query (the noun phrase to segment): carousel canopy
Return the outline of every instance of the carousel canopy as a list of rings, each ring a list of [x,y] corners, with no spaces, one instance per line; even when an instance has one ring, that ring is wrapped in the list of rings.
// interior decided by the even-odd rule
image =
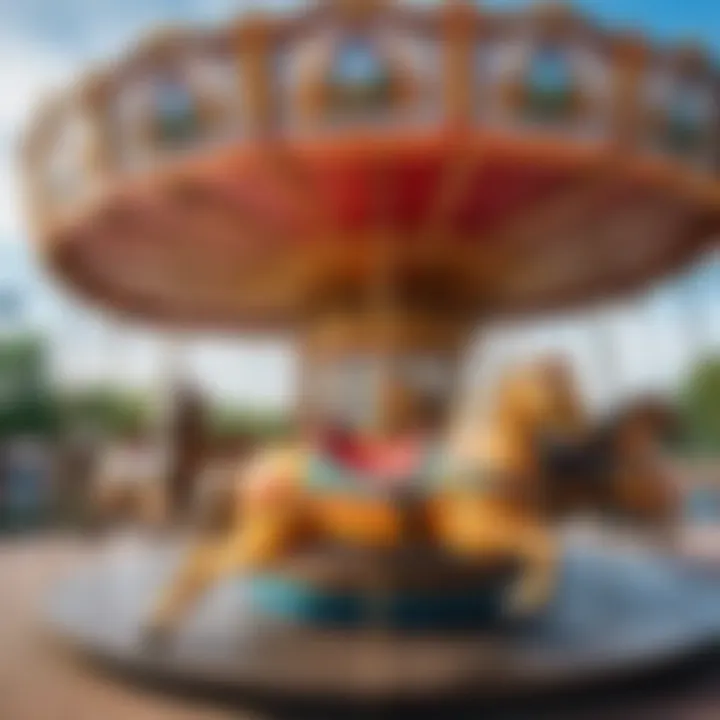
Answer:
[[[637,37],[603,30],[566,9],[549,5],[514,14],[494,14],[458,2],[425,9],[395,2],[323,2],[296,14],[247,16],[219,30],[169,30],[136,46],[123,60],[93,74],[40,110],[24,141],[23,160],[33,218],[47,263],[76,289],[113,309],[168,323],[246,328],[289,327],[326,293],[352,293],[370,286],[382,267],[404,293],[424,292],[456,309],[485,317],[568,306],[635,289],[690,260],[720,227],[718,168],[718,74],[696,48],[658,48]]]

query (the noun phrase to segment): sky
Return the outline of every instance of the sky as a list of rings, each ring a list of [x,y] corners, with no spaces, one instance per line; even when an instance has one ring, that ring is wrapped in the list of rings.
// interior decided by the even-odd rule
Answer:
[[[273,0],[251,2],[240,0],[0,0],[0,158],[0,299],[9,292],[21,297],[22,312],[6,324],[39,327],[50,337],[55,373],[66,384],[108,380],[142,386],[156,386],[169,361],[186,366],[213,395],[231,397],[250,404],[283,406],[293,397],[295,361],[287,343],[241,341],[231,338],[160,339],[143,329],[107,322],[104,317],[75,303],[45,275],[33,256],[28,241],[15,158],[16,142],[30,112],[43,96],[72,82],[77,73],[118,55],[138,38],[164,23],[218,23],[251,7],[284,7],[295,3]],[[475,383],[478,376],[487,378],[509,360],[527,353],[563,348],[573,355],[590,388],[603,397],[647,386],[670,388],[694,357],[720,344],[720,265],[705,262],[700,270],[619,307],[515,327],[490,329],[471,354],[468,375]],[[585,0],[575,4],[608,25],[641,30],[662,41],[698,39],[720,58],[720,3],[716,0]],[[520,7],[527,3],[513,0],[485,0],[489,7]]]

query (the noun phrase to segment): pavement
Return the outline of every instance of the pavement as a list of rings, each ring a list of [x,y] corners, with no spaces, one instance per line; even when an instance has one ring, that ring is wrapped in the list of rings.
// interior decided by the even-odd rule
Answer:
[[[43,599],[51,586],[74,570],[93,554],[93,546],[76,540],[51,538],[0,542],[0,720],[231,720],[254,720],[255,716],[234,710],[223,710],[205,706],[189,705],[186,699],[180,700],[130,686],[93,669],[52,647],[39,624]]]

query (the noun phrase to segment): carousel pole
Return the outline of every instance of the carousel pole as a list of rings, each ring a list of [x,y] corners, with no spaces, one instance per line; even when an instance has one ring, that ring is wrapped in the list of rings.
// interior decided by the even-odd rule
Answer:
[[[667,342],[663,340],[663,336],[667,335],[668,324],[667,319],[667,310],[665,306],[664,292],[654,291],[646,298],[642,306],[642,320],[646,335],[645,351],[647,360],[645,364],[652,374],[653,388],[660,390],[666,386],[670,380],[669,365],[667,357]]]
[[[679,293],[680,299],[682,343],[684,346],[687,371],[691,371],[695,364],[702,361],[706,353],[707,340],[706,325],[707,319],[705,302],[706,276],[708,268],[695,266],[680,284]]]
[[[191,511],[197,477],[201,465],[204,447],[204,423],[202,399],[188,377],[182,340],[176,336],[167,342],[164,355],[164,364],[166,368],[166,380],[165,395],[166,411],[162,431],[165,446],[166,468],[165,485],[169,519],[171,523],[176,524],[186,521]]]
[[[592,312],[588,325],[589,337],[595,360],[595,370],[600,397],[608,399],[600,405],[603,412],[615,406],[619,401],[623,391],[623,384],[622,361],[619,351],[619,344],[616,340],[614,321],[610,310],[602,309],[597,309]]]
[[[397,407],[396,402],[403,402],[402,392],[399,396],[392,384],[397,381],[398,323],[403,321],[397,315],[398,305],[394,287],[396,258],[389,213],[389,194],[387,186],[387,175],[381,163],[376,181],[377,229],[375,236],[375,264],[370,276],[369,290],[374,342],[376,346],[378,392],[373,423],[373,435],[385,438],[395,429],[396,412],[405,410]],[[397,676],[400,670],[393,661],[392,649],[388,645],[386,631],[392,625],[391,609],[395,583],[393,565],[388,566],[381,552],[376,555],[373,571],[368,576],[369,583],[366,592],[367,629],[376,639],[377,652],[373,658],[373,663],[385,677]],[[402,524],[407,528],[411,522],[407,515],[412,514],[412,505],[399,508],[403,516]],[[394,496],[390,501],[397,505],[403,505],[404,498]],[[380,717],[386,715],[381,710]]]
[[[383,435],[389,430],[390,418],[395,409],[392,405],[397,399],[392,391],[392,385],[396,361],[394,354],[398,318],[393,315],[397,312],[394,294],[394,252],[387,214],[386,174],[381,166],[377,180],[378,222],[375,275],[371,275],[371,284],[370,288],[372,313],[378,318],[375,342],[379,351],[379,365],[378,370],[379,396],[374,430]]]

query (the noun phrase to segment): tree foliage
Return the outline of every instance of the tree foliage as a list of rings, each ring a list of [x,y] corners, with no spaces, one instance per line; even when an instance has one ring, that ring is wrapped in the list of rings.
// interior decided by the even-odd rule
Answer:
[[[206,421],[207,425],[206,429],[209,436],[220,441],[236,438],[248,438],[262,441],[287,435],[291,428],[291,424],[288,418],[281,413],[238,406],[224,405],[214,405],[208,411]]]
[[[680,400],[686,431],[686,442],[689,450],[699,453],[714,453],[720,451],[720,357],[705,358],[695,366],[681,389]]]
[[[135,437],[145,434],[152,428],[152,409],[149,400],[140,393],[110,386],[97,386],[70,391],[57,394],[55,403],[61,431],[67,433],[78,431],[88,432],[101,436],[118,438],[123,437]]]
[[[48,369],[45,343],[38,337],[29,334],[5,338],[0,343],[0,436],[31,434],[50,434],[56,429],[58,420],[55,405],[53,401]]]
[[[59,388],[53,385],[49,367],[47,348],[42,338],[28,333],[0,339],[0,436],[67,434],[75,432],[91,433],[100,437],[113,438],[138,437],[152,432],[158,425],[152,394],[107,384],[102,384],[73,389]],[[285,434],[290,427],[287,418],[280,413],[228,404],[217,403],[206,406],[204,413],[205,431],[209,439],[222,441],[243,438],[263,440]]]

